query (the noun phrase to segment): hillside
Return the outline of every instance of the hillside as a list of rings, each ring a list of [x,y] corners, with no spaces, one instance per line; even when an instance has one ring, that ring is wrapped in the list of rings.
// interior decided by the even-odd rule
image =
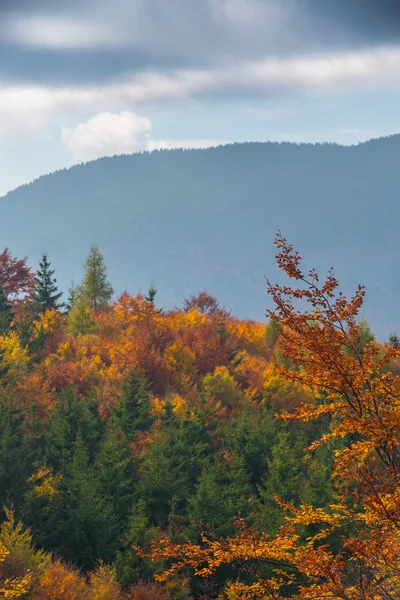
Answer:
[[[308,261],[324,272],[333,265],[344,289],[350,293],[359,282],[367,286],[367,298],[363,314],[381,339],[400,327],[397,311],[400,283],[397,272],[400,256],[398,238],[400,174],[399,170],[400,136],[393,136],[350,147],[331,145],[259,143],[236,144],[203,150],[175,150],[106,158],[48,175],[1,197],[0,246],[8,246],[15,256],[27,255],[33,267],[43,251],[47,252],[56,270],[61,287],[66,290],[72,278],[78,281],[82,274],[82,260],[92,242],[96,242],[104,254],[115,291],[120,294],[127,285],[130,292],[146,291],[153,280],[157,288],[159,302],[167,308],[180,303],[184,297],[206,288],[239,317],[263,319],[266,303],[264,274],[276,278],[273,241],[276,230],[280,229]]]

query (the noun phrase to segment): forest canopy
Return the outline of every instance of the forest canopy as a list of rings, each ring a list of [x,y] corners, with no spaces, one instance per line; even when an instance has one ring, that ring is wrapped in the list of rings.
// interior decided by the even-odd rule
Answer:
[[[104,259],[97,245],[89,250],[83,282],[71,288],[68,300],[63,303],[49,256],[44,254],[35,273],[6,249],[0,256],[0,503],[3,524],[0,529],[0,598],[69,599],[302,598],[397,598],[399,593],[399,452],[400,352],[396,335],[386,344],[377,343],[367,324],[357,319],[365,292],[361,286],[350,301],[341,294],[333,272],[321,283],[317,272],[302,273],[299,256],[281,236],[276,237],[278,265],[298,287],[278,286],[267,281],[267,289],[275,307],[264,322],[237,319],[206,290],[183,300],[182,307],[166,311],[157,305],[157,288],[152,283],[147,294],[113,296]]]

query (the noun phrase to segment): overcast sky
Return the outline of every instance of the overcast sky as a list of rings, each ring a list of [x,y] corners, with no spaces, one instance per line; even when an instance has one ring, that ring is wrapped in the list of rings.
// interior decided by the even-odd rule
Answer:
[[[332,141],[349,144],[400,131],[400,0],[14,0],[0,0],[0,194],[47,172],[101,156],[170,147],[201,147],[226,142],[252,140]]]

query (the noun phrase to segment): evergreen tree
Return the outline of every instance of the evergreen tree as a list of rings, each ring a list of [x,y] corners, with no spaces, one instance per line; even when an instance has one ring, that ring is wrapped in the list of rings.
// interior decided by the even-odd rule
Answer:
[[[135,546],[146,547],[157,538],[157,529],[150,527],[146,511],[144,499],[139,501],[133,510],[124,533],[121,540],[122,544],[122,548],[117,552],[115,563],[118,579],[124,588],[137,581],[142,579],[149,580],[153,579],[156,566],[148,559],[139,557],[134,549]]]
[[[76,288],[74,284],[74,281],[72,280],[70,288],[68,290],[68,297],[67,302],[65,308],[66,308],[66,312],[68,315],[74,306],[76,299]]]
[[[115,557],[118,530],[116,520],[112,507],[107,498],[104,498],[94,469],[90,462],[89,451],[81,433],[78,431],[70,456],[65,455],[61,470],[55,475],[54,484],[49,480],[40,494],[37,486],[27,495],[23,513],[24,521],[30,527],[39,546],[44,547],[46,551],[55,552],[62,558],[75,563],[85,570],[94,567],[98,560],[110,561]],[[47,493],[49,486],[54,487],[54,492]]]
[[[69,314],[68,326],[71,333],[76,336],[81,335],[85,335],[92,332],[94,328],[94,322],[91,313],[90,309],[87,305],[82,298],[78,298],[78,299],[72,308]]]
[[[138,478],[137,467],[131,448],[127,439],[122,430],[111,425],[107,429],[106,433],[96,458],[96,472],[102,497],[112,506],[115,514],[118,519],[121,531],[126,524],[126,520],[132,509],[134,504],[134,488]]]
[[[55,272],[55,271],[50,268],[51,264],[48,260],[46,253],[43,253],[42,259],[39,263],[39,268],[35,280],[35,288],[32,297],[35,309],[39,314],[44,312],[49,309],[55,309],[60,308],[59,300],[62,296],[62,292],[58,292],[57,280],[53,277]]]
[[[153,423],[153,418],[150,413],[150,396],[144,379],[136,375],[136,373],[131,373],[125,381],[123,385],[121,397],[119,402],[114,409],[113,422],[121,429],[130,441],[137,433],[147,431]]]
[[[8,331],[10,327],[13,317],[11,304],[8,302],[7,297],[1,284],[0,285],[0,335],[5,335]]]
[[[157,293],[157,289],[155,288],[153,283],[151,283],[147,296],[145,296],[146,301],[150,303],[150,304],[154,304],[155,297]]]
[[[85,275],[82,282],[76,291],[78,296],[90,307],[94,309],[104,308],[110,303],[113,293],[113,289],[107,278],[106,268],[103,257],[96,245],[92,245],[87,259],[85,265]]]

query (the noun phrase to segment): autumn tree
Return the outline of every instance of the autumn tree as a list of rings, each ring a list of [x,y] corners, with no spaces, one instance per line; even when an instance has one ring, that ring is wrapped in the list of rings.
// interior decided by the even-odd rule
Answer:
[[[21,259],[17,259],[11,255],[7,247],[0,255],[0,283],[8,300],[14,303],[31,293],[35,284],[35,277],[31,269],[27,264],[27,258]]]
[[[92,309],[100,309],[105,307],[109,304],[113,294],[113,289],[107,278],[106,266],[102,255],[97,245],[92,245],[87,259],[85,265],[85,273],[83,281],[78,287],[76,291],[77,295]]]
[[[198,310],[201,314],[214,315],[226,316],[229,314],[225,307],[221,307],[219,301],[214,296],[207,292],[208,291],[203,290],[196,295],[193,295],[189,298],[184,299],[183,303],[184,307],[184,311],[187,312],[194,309]]]
[[[267,312],[268,318],[283,326],[277,343],[284,360],[277,367],[282,377],[313,390],[316,401],[305,401],[293,412],[279,415],[286,421],[308,422],[329,418],[330,431],[314,441],[308,450],[310,454],[332,442],[337,442],[332,465],[333,497],[328,508],[306,504],[294,505],[276,497],[276,501],[286,513],[285,522],[271,538],[262,527],[251,527],[241,519],[236,520],[236,534],[224,539],[213,539],[203,534],[202,544],[176,544],[164,539],[153,547],[152,560],[169,559],[171,566],[159,579],[164,579],[191,565],[199,577],[209,577],[224,565],[235,565],[243,575],[227,585],[226,598],[280,598],[352,600],[393,600],[400,596],[400,445],[398,432],[400,427],[400,378],[387,368],[400,353],[398,345],[379,348],[357,319],[365,293],[361,285],[349,301],[338,289],[338,281],[331,270],[323,282],[314,270],[304,274],[301,268],[301,258],[279,233],[276,239],[278,265],[295,283],[294,287],[275,285],[267,280],[268,290],[276,308]],[[283,450],[277,449],[276,475],[280,472],[279,457]]]
[[[46,252],[39,263],[39,267],[37,271],[35,282],[35,288],[32,295],[32,299],[34,306],[34,310],[40,314],[50,309],[56,309],[60,307],[59,301],[63,293],[58,291],[57,281],[54,277],[55,270],[51,269],[51,264],[48,260]]]

